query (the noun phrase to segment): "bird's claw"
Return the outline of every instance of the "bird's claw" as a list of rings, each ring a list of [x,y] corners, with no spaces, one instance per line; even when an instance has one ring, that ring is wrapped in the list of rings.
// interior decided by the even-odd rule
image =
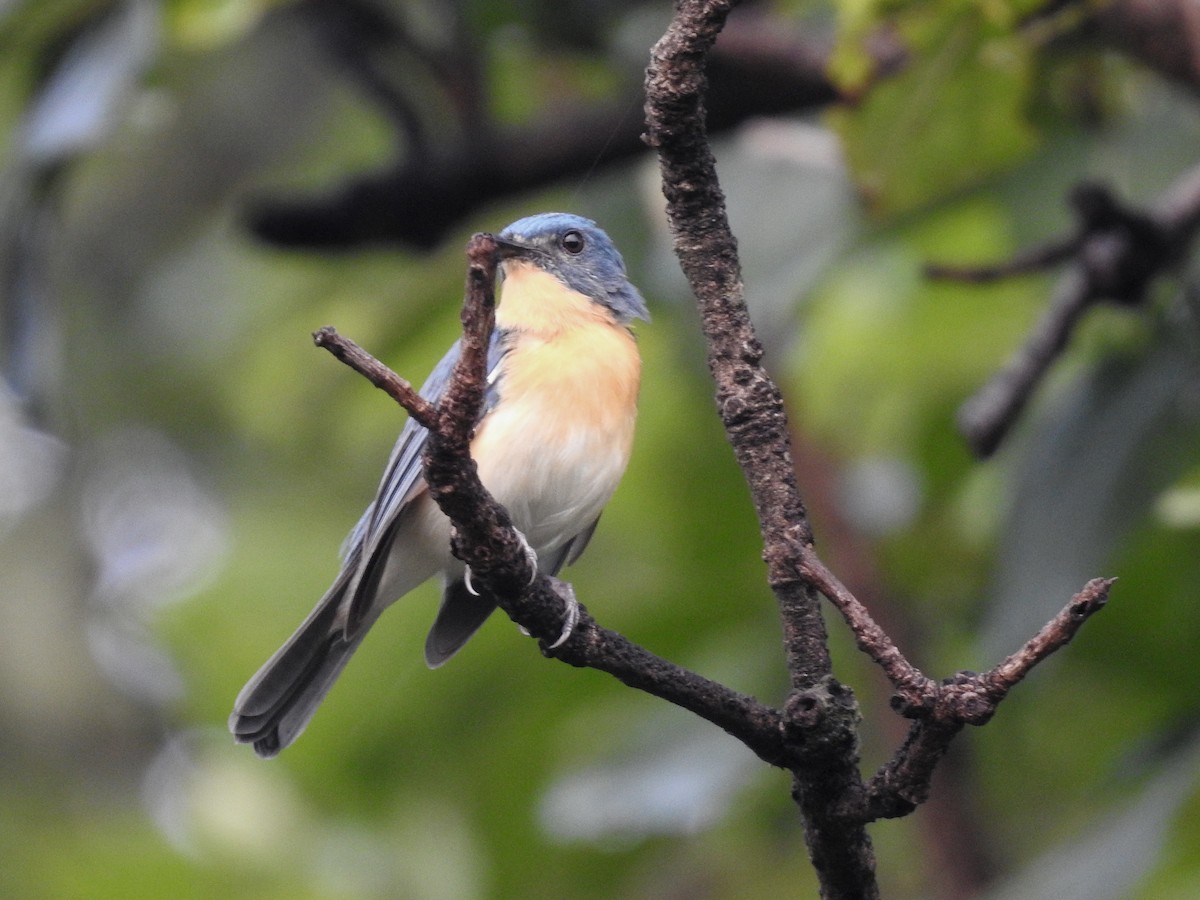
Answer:
[[[464,573],[464,584],[465,588],[469,594],[476,597],[480,596],[479,591],[474,588],[472,581],[472,572],[470,566],[466,565]]]
[[[514,527],[514,530],[521,544],[525,554],[527,563],[530,565],[531,572],[527,586],[533,584],[536,579],[538,572],[538,556],[522,532]]]
[[[551,577],[550,579],[554,585],[555,591],[563,601],[565,607],[565,611],[562,628],[559,636],[553,643],[546,645],[546,650],[553,650],[563,645],[571,636],[579,620],[581,607],[575,596],[574,590],[570,583]],[[518,623],[518,631],[526,637],[531,637],[530,631]]]
[[[575,596],[574,590],[570,583],[551,577],[556,593],[563,600],[565,611],[562,628],[559,637],[552,643],[546,646],[546,650],[553,650],[563,645],[571,636],[579,620],[581,607]],[[519,631],[526,636],[531,636],[530,632],[524,626],[518,625]]]
[[[563,645],[570,637],[579,620],[580,612],[580,605],[570,584],[562,581],[557,583],[565,590],[560,590],[559,594],[564,599],[565,611],[562,630],[558,639],[548,646],[548,650],[554,650]]]
[[[563,600],[565,611],[562,628],[559,637],[552,643],[547,645],[547,649],[554,650],[566,643],[571,636],[579,620],[580,614],[580,605],[570,584],[552,577],[557,592]],[[533,585],[538,573],[538,556],[522,532],[513,528],[525,553],[526,559],[531,569],[531,574],[528,584]],[[479,592],[473,585],[471,567],[466,565],[464,573],[464,586],[470,595],[479,596]],[[529,636],[530,632],[522,626],[517,625],[523,635]]]

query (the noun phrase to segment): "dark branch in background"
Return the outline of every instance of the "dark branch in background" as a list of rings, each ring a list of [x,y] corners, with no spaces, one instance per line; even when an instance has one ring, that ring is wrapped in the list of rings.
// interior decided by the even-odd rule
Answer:
[[[1200,14],[1193,0],[1048,0],[1040,6],[1026,12],[1020,22],[1023,32],[1036,43],[1048,45],[1057,50],[1085,49],[1101,45],[1113,48],[1196,94],[1200,94]]]
[[[391,168],[354,178],[315,197],[262,196],[248,202],[244,215],[249,228],[263,241],[285,248],[340,250],[376,244],[397,244],[420,250],[435,248],[460,221],[482,206],[558,180],[581,177],[593,170],[641,154],[641,123],[629,113],[629,102],[578,101],[546,118],[515,128],[500,128],[489,118],[478,58],[465,28],[459,28],[457,51],[425,47],[382,9],[352,0],[310,0],[296,8],[311,24],[313,33],[386,120],[395,123],[400,143],[410,148]],[[708,130],[716,135],[752,117],[814,109],[849,100],[826,75],[831,42],[787,29],[778,19],[756,9],[742,11],[730,21],[709,59]],[[1122,0],[1101,4],[1072,0],[1055,0],[1029,18],[1032,23],[1057,16],[1067,19],[1061,42],[1107,43],[1200,94],[1200,50],[1192,0]],[[372,61],[372,55],[409,57],[442,87],[450,107],[440,115],[456,124],[462,138],[450,146],[428,140],[415,98]],[[906,52],[899,37],[882,30],[866,42],[880,78],[903,66]],[[599,39],[591,32],[573,43],[592,47]],[[545,40],[562,43],[570,37],[555,33]]]
[[[347,74],[371,105],[382,113],[400,135],[411,153],[422,158],[428,151],[428,138],[424,124],[411,100],[372,61],[374,53],[394,53],[393,48],[409,49],[410,44],[404,31],[384,10],[372,4],[347,0],[332,3],[328,0],[310,0],[297,5],[296,10],[311,23],[313,32],[318,35],[331,59]]]
[[[1089,5],[1092,13],[1085,32],[1133,57],[1167,78],[1187,88],[1195,94],[1200,94],[1200,11],[1193,0],[1116,0],[1116,2]]]
[[[1103,185],[1082,184],[1071,197],[1079,223],[1074,235],[1025,251],[1007,262],[983,267],[932,265],[926,267],[928,277],[982,283],[1043,270],[1062,263],[1071,264],[1054,289],[1049,305],[1022,346],[1002,369],[959,410],[958,425],[977,457],[988,458],[1002,443],[1053,363],[1063,351],[1086,309],[1103,300],[1132,306],[1141,303],[1152,280],[1177,266],[1200,223],[1200,166],[1179,178],[1151,210],[1143,212],[1126,207]],[[1098,5],[1082,0],[1050,0],[1027,17],[1022,26],[1028,33],[1045,32],[1060,46],[1102,43],[1113,47],[1200,96],[1200,10],[1192,0],[1116,0]]]
[[[1061,355],[1083,314],[1093,305],[1105,301],[1131,306],[1142,303],[1153,280],[1173,270],[1182,258],[1200,222],[1200,165],[1177,180],[1148,212],[1126,207],[1103,185],[1083,184],[1071,196],[1078,222],[1075,234],[1023,252],[1008,262],[980,267],[928,265],[925,272],[931,278],[983,283],[1069,263],[1069,267],[1056,286],[1049,305],[1021,347],[992,379],[961,407],[958,425],[977,455],[985,458],[993,453],[1011,429],[1052,364]]]
[[[260,197],[247,203],[246,224],[261,240],[283,247],[334,250],[384,243],[426,250],[437,246],[458,223],[479,207],[562,179],[581,178],[595,169],[644,154],[643,125],[635,111],[636,89],[632,71],[626,98],[620,101],[579,101],[520,127],[497,127],[481,104],[483,74],[474,63],[479,54],[461,50],[463,65],[452,64],[431,50],[422,50],[397,22],[378,22],[386,17],[378,8],[364,14],[357,3],[312,2],[303,5],[316,37],[386,119],[396,124],[399,143],[408,147],[390,169],[361,176],[316,197]],[[713,133],[728,130],[750,118],[821,107],[845,99],[826,74],[831,44],[781,29],[778,19],[750,10],[733,21],[722,49],[712,56],[708,124]],[[414,101],[373,64],[371,50],[381,54],[389,43],[395,52],[423,64],[425,78],[436,78],[452,104],[442,115],[454,121],[460,137],[448,143],[428,141]],[[883,32],[869,43],[880,78],[902,65],[904,54],[897,39]]]

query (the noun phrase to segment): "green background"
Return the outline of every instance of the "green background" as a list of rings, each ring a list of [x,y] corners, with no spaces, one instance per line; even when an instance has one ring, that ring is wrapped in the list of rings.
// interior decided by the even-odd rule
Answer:
[[[311,344],[311,331],[330,323],[418,383],[456,335],[467,236],[554,208],[592,216],[615,238],[654,315],[638,332],[645,373],[633,462],[585,557],[566,574],[597,619],[667,658],[775,704],[787,689],[776,618],[745,487],[716,420],[696,317],[671,252],[651,155],[482,206],[429,253],[382,245],[339,253],[284,251],[253,240],[245,226],[246,203],[267,193],[314,194],[405,153],[387,122],[321,51],[293,2],[179,0],[114,7],[78,0],[17,3],[0,12],[3,247],[34,274],[37,329],[22,342],[29,402],[0,394],[0,890],[7,897],[751,897],[816,895],[787,781],[722,732],[599,674],[548,662],[499,615],[450,666],[427,671],[420,650],[438,598],[429,584],[381,620],[303,737],[272,763],[231,742],[224,724],[237,689],[300,621],[337,571],[337,548],[371,496],[403,414],[381,394]],[[977,287],[925,281],[924,261],[991,262],[1073,227],[1064,197],[1081,178],[1103,179],[1132,203],[1151,204],[1195,158],[1200,120],[1193,97],[1109,50],[1058,43],[1021,23],[1032,3],[757,3],[780,27],[836,39],[836,74],[863,99],[816,115],[755,120],[714,140],[752,311],[789,405],[799,477],[823,556],[930,675],[988,667],[1016,648],[1093,575],[1118,575],[1110,606],[1010,696],[989,726],[962,734],[935,784],[933,801],[908,819],[872,826],[885,897],[1192,897],[1200,886],[1196,639],[1200,630],[1200,329],[1189,264],[1157,284],[1143,309],[1094,309],[998,457],[974,462],[954,428],[954,413],[1020,343],[1054,288],[1051,274]],[[475,2],[456,6],[475,37],[488,107],[514,129],[554,106],[600,99],[640,112],[640,68],[670,15],[666,6]],[[865,772],[885,761],[904,733],[883,681],[831,617],[836,670],[862,701]],[[885,16],[911,52],[906,67],[876,84],[864,80],[863,39]],[[446,38],[449,6],[381,4],[430,46]],[[392,60],[389,76],[424,97],[422,111],[438,123],[437,79],[412,59]],[[50,86],[72,64],[90,77],[58,108]],[[71,63],[78,30],[103,36]]]

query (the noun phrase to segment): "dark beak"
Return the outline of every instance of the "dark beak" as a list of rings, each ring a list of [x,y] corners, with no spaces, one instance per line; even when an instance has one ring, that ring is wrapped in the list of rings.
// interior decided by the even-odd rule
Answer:
[[[499,258],[503,260],[527,258],[541,255],[542,251],[538,248],[530,245],[493,235],[497,247]]]

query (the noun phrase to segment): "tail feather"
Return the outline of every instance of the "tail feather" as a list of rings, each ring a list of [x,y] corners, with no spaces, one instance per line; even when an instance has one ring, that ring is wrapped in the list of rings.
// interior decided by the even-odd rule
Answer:
[[[239,693],[229,720],[229,727],[238,743],[252,743],[257,754],[264,758],[276,755],[300,735],[367,631],[364,627],[351,640],[346,640],[337,617],[348,579],[342,578],[331,588],[287,642],[266,662]]]
[[[426,640],[425,653],[427,665],[431,668],[439,667],[455,654],[480,627],[496,608],[495,601],[486,595],[477,595],[469,592],[463,579],[457,579],[446,584],[440,609]]]

